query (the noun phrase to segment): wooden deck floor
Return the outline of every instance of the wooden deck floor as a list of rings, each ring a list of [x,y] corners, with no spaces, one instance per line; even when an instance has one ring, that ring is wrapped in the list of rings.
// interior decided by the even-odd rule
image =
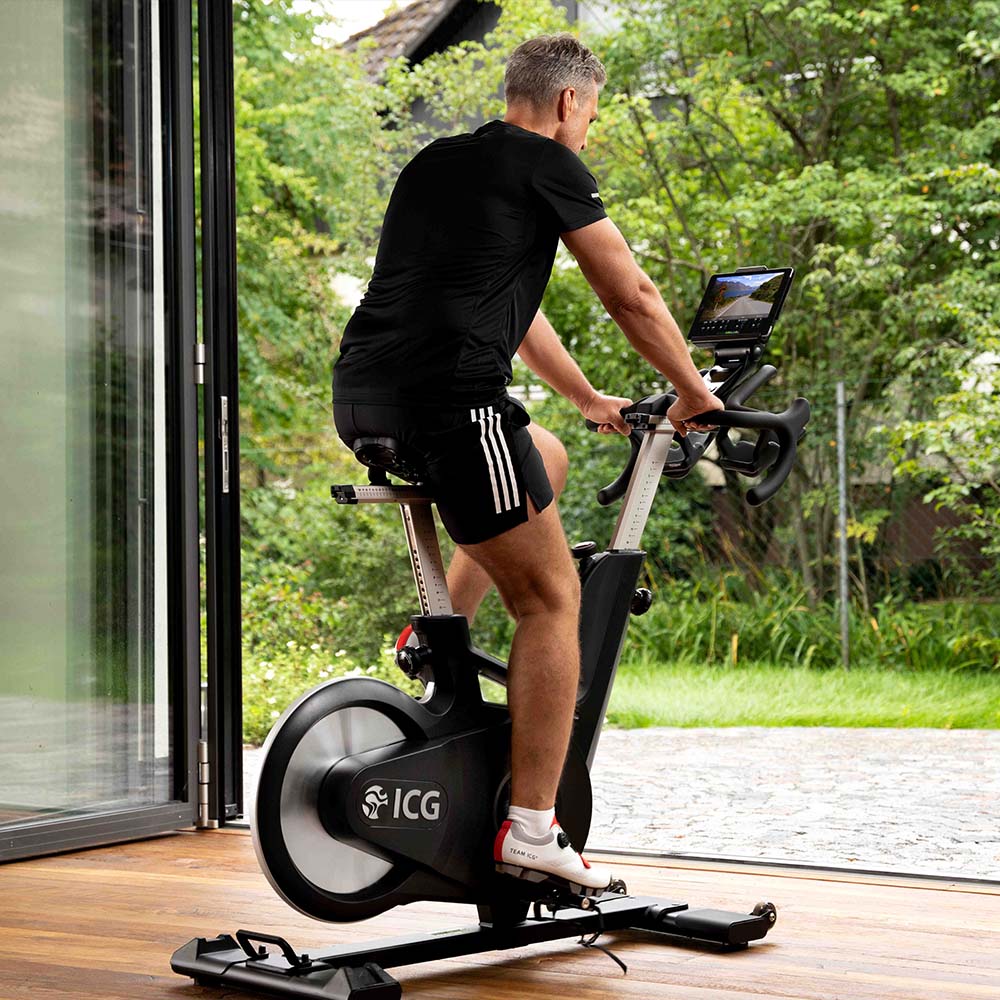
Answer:
[[[765,897],[779,905],[779,921],[767,941],[730,956],[657,943],[651,934],[608,934],[599,940],[627,962],[627,977],[607,956],[569,941],[391,970],[409,1000],[614,998],[652,1000],[742,1000],[754,997],[808,998],[812,1000],[966,1000],[1000,997],[1000,888],[795,872],[608,858],[634,893],[684,899],[697,906],[742,909]],[[322,946],[476,923],[472,908],[435,903],[404,907],[357,925],[324,925],[299,915],[276,897],[257,867],[249,835],[244,831],[184,832],[143,842],[0,865],[0,1000],[49,1000],[53,998],[187,998],[221,996],[171,972],[168,961],[174,949],[195,936],[210,937],[242,927],[283,934],[297,950],[321,954]]]

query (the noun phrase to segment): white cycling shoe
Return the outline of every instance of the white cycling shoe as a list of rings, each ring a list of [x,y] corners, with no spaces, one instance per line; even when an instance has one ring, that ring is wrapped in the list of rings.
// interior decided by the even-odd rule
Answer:
[[[517,820],[504,820],[495,840],[494,855],[497,871],[535,883],[552,882],[579,895],[594,896],[608,890],[618,891],[612,873],[608,868],[591,864],[573,849],[568,837],[555,818],[545,836],[540,838],[531,837]]]

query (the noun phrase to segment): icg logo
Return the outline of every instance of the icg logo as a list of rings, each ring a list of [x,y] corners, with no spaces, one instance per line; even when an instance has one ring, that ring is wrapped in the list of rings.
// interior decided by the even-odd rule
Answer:
[[[388,804],[388,798],[381,786],[373,785],[366,792],[362,809],[365,816],[370,820],[377,820],[379,809]]]
[[[445,815],[447,803],[444,789],[435,783],[413,781],[407,782],[383,781],[366,786],[362,794],[361,813],[367,823],[384,827],[430,827],[436,825]]]

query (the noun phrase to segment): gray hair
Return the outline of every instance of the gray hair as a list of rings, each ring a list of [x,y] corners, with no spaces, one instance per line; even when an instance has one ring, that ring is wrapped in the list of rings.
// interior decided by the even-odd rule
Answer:
[[[505,98],[508,104],[526,102],[538,110],[550,108],[564,88],[571,87],[582,95],[590,92],[593,87],[600,89],[607,80],[606,70],[598,58],[571,33],[564,33],[540,36],[524,41],[515,48],[507,61],[504,79]]]

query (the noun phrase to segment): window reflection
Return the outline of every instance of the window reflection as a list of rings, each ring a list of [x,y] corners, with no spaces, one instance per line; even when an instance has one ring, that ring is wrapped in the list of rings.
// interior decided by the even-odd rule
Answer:
[[[6,482],[0,512],[0,756],[0,825],[167,801],[171,798],[166,633],[166,549],[163,322],[161,278],[159,103],[156,0],[6,0],[0,7],[0,330],[6,356],[0,370],[3,404],[0,428]]]

